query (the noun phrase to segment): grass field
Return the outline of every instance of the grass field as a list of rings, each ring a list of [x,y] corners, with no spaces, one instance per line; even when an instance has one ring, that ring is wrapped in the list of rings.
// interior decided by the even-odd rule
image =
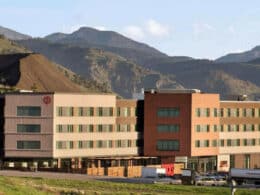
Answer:
[[[74,194],[72,195],[81,194],[144,194],[170,194],[189,195],[193,194],[195,195],[200,194],[207,195],[221,195],[230,194],[230,189],[221,187],[204,187],[176,185],[150,184],[140,184],[118,183],[111,182],[93,181],[80,181],[61,179],[58,180],[54,179],[30,178],[6,177],[0,175],[0,195],[4,194],[11,195],[16,194],[23,195],[28,195],[61,194]],[[260,190],[238,190],[235,195],[260,195]]]

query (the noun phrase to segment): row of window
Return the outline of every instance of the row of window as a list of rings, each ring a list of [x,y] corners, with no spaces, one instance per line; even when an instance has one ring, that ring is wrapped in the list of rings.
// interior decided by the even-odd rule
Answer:
[[[157,144],[156,146],[158,151],[179,151],[180,143],[179,145],[179,140],[159,140],[158,139]]]
[[[196,116],[199,117],[260,117],[260,108],[219,108],[221,109],[215,108],[196,108],[195,111]]]
[[[118,148],[137,147],[141,147],[143,144],[141,140],[95,140],[97,141],[89,140],[82,140],[78,141],[57,141],[56,144],[56,149],[83,149],[102,148]]]
[[[211,140],[211,145],[209,140],[196,140],[195,143],[195,147],[224,147],[241,146],[251,146],[260,145],[260,139],[225,139],[227,140],[222,139],[220,140]]]
[[[157,116],[160,117],[178,117],[180,114],[180,108],[176,108],[178,107],[174,108],[159,108],[157,111]]]
[[[92,125],[94,124],[78,125],[69,124],[63,125],[60,124],[56,126],[56,132],[61,133],[67,133],[80,132],[78,133],[85,132],[114,132],[113,129],[113,125],[111,124],[106,124]],[[118,124],[117,123],[115,132],[130,132],[131,130],[134,131],[138,131],[137,125],[132,124]]]
[[[157,131],[160,132],[166,132],[170,133],[175,132],[179,132],[180,126],[179,124],[170,124],[172,125],[166,124],[159,124],[161,125],[157,125]]]
[[[208,125],[195,125],[195,128],[196,132],[210,132],[210,129],[215,132],[229,132],[250,131],[260,131],[260,124],[237,124],[219,125],[213,125],[211,126],[207,124]]]
[[[39,106],[18,106],[17,109],[17,116],[41,116],[41,107]]]
[[[72,107],[57,107],[57,116],[114,116],[113,109],[113,107]],[[119,107],[117,108],[116,109],[116,116],[124,117],[128,117],[131,116],[131,107]],[[136,113],[132,113],[133,116],[136,116]]]

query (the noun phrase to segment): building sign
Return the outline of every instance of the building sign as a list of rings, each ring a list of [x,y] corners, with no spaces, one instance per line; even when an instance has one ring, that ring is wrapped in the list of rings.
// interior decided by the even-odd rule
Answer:
[[[44,104],[48,104],[47,105],[51,103],[51,97],[49,96],[44,96],[43,99]]]

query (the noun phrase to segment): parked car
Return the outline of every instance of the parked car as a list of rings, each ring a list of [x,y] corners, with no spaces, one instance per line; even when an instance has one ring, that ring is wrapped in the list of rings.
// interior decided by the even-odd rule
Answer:
[[[154,181],[155,184],[182,184],[182,183],[181,179],[174,179],[167,177],[163,177],[165,178],[160,178]]]
[[[212,186],[223,186],[227,185],[227,181],[223,179],[217,179],[214,177],[200,177],[202,178],[197,178],[199,179],[195,180],[195,185]]]

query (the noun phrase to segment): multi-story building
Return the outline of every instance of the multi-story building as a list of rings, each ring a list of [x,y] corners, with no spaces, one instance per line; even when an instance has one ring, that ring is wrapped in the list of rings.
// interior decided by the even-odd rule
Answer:
[[[260,168],[260,101],[221,101],[219,95],[202,93],[198,90],[151,90],[145,92],[144,100],[131,100],[117,99],[115,95],[111,94],[42,93],[8,93],[0,96],[0,152],[1,160],[11,166],[15,166],[35,164],[39,167],[71,168],[88,170],[88,174],[107,175],[117,175],[122,176],[128,173],[133,176],[140,175],[140,169],[138,174],[134,174],[135,170],[128,167],[159,164],[170,170],[178,163],[187,167],[205,172],[210,170],[227,171],[230,167],[245,168]]]
[[[14,162],[26,162],[30,163],[35,162],[40,166],[81,168],[82,166],[87,167],[101,167],[105,165],[110,166],[113,164],[137,164],[147,160],[139,157],[142,153],[143,112],[142,112],[143,102],[134,100],[118,100],[115,95],[101,94],[79,94],[57,93],[11,93],[5,95],[4,111],[5,115],[4,132],[4,155],[5,161]]]
[[[162,163],[184,162],[188,167],[202,171],[216,170],[221,171],[226,171],[231,167],[251,168],[260,167],[260,102],[240,101],[220,101],[219,94],[206,94],[202,93],[198,90],[153,90],[145,92],[144,109],[144,156],[160,156]]]

